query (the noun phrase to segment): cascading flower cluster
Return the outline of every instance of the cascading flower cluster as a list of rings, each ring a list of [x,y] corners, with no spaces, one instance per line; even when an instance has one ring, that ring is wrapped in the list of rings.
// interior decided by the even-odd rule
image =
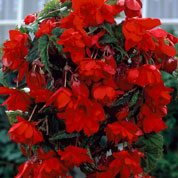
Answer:
[[[24,155],[29,159],[19,167],[19,172],[15,178],[72,178],[70,171],[78,166],[87,178],[150,178],[149,173],[162,151],[162,138],[158,133],[167,127],[162,118],[167,115],[167,105],[171,100],[173,89],[165,87],[161,77],[161,69],[171,74],[177,69],[177,62],[175,45],[178,41],[176,37],[157,27],[161,25],[160,19],[142,18],[141,12],[142,4],[140,0],[53,0],[46,4],[44,10],[26,17],[24,21],[25,25],[9,31],[10,39],[3,44],[3,55],[1,61],[3,65],[3,75],[16,76],[10,86],[6,82],[0,89],[0,95],[10,95],[2,105],[7,105],[7,110],[14,112],[13,124],[9,131],[10,138],[19,144]],[[124,10],[126,17],[121,23],[116,24],[115,19]]]

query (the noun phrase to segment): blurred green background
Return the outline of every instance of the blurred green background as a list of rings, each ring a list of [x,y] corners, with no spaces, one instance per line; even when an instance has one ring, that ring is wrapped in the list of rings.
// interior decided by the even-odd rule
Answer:
[[[170,87],[175,89],[173,94],[172,101],[168,106],[168,114],[164,119],[168,127],[168,130],[166,129],[160,133],[164,136],[164,153],[162,158],[158,161],[157,166],[152,172],[152,176],[153,176],[157,178],[178,178],[178,118],[178,89],[177,91],[178,85],[178,75],[176,74],[177,75],[177,79],[171,75],[166,73],[167,72],[162,72],[162,76],[166,86]],[[9,131],[10,125],[7,117],[5,114],[5,107],[0,107],[0,178],[13,178],[17,173],[17,169],[19,165],[23,163],[26,159],[22,154],[18,145],[10,140],[8,134],[7,136],[8,129]],[[6,98],[5,96],[0,95],[0,103],[1,105]],[[166,29],[172,34],[176,35],[174,31],[175,30]],[[178,44],[176,47],[178,52]]]

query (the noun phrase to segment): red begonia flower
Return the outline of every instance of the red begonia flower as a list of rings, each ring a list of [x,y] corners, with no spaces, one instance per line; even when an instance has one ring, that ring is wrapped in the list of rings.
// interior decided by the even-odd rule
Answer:
[[[143,131],[146,133],[152,133],[150,132],[155,131],[157,133],[164,129],[165,128],[167,128],[167,125],[162,121],[162,117],[165,116],[165,110],[164,113],[160,113],[160,111],[155,110],[155,107],[153,112],[150,107],[148,105],[144,104],[141,108],[139,116],[140,119],[138,125],[142,127],[143,127]]]
[[[104,119],[104,111],[102,106],[101,105],[86,98],[82,98],[82,99],[73,100],[68,104],[66,109],[64,113],[59,113],[58,116],[60,118],[65,119],[67,133],[68,132],[70,133],[75,131],[79,132],[82,130],[84,130],[85,134],[89,136],[90,136],[98,131],[99,127],[99,121],[103,121]]]
[[[46,105],[47,106],[48,106],[53,103],[54,106],[59,110],[60,110],[67,106],[68,104],[71,100],[72,92],[67,88],[61,87],[63,88],[61,88],[58,90],[47,100]]]
[[[124,108],[116,114],[117,120],[120,121],[121,121],[127,117],[129,113],[129,109],[130,108],[126,107]]]
[[[143,87],[147,85],[152,85],[156,83],[160,83],[162,82],[161,78],[161,74],[159,70],[158,71],[159,67],[159,66],[152,65],[146,64],[142,66],[138,69],[130,69],[128,72],[127,79],[129,82]]]
[[[65,166],[64,165],[61,160],[57,157],[55,152],[51,150],[50,152],[39,155],[38,156],[37,158],[41,160],[41,162],[39,170],[39,178],[56,178],[60,176],[63,177],[65,177],[67,172],[68,172],[68,168]]]
[[[112,23],[114,22],[114,18],[113,16],[119,13],[124,9],[122,8],[115,8],[115,6],[113,5],[109,5],[104,3],[104,0],[99,0],[95,1],[91,0],[82,1],[84,0],[77,1],[79,0],[73,0],[72,5],[75,14],[76,14],[82,19],[85,24],[84,23],[84,27],[91,26],[95,26],[104,22],[105,21]]]
[[[25,25],[29,25],[29,24],[34,22],[36,20],[36,16],[31,14],[30,14],[26,16],[24,20]]]
[[[35,89],[37,90],[33,89],[35,90],[30,90],[30,92],[29,93],[32,98],[35,98],[35,102],[38,103],[48,102],[47,101],[47,99],[48,101],[51,96],[52,96],[53,92],[48,89]]]
[[[40,74],[39,72],[31,70],[31,71],[28,72],[26,77],[26,81],[29,88],[32,89],[36,89],[34,90],[38,89],[42,89],[43,86],[45,88],[47,84],[45,78],[44,74]]]
[[[28,62],[23,58],[28,54],[28,50],[26,46],[28,35],[25,33],[22,34],[20,31],[16,30],[10,30],[9,32],[10,40],[5,42],[3,45],[5,47],[3,48],[4,54],[2,57],[3,70],[5,71],[8,68],[13,71],[16,70],[20,71],[19,72],[19,74],[18,81],[22,80],[25,74],[28,70]]]
[[[160,106],[169,104],[171,99],[170,93],[174,91],[173,90],[172,88],[165,87],[163,83],[164,82],[156,84],[155,84],[151,86],[146,87],[144,91],[145,91],[145,96],[147,104],[148,102],[151,106],[155,107],[159,107]]]
[[[155,29],[149,30],[149,31],[152,36],[157,39],[158,43],[157,41],[158,45],[157,46],[161,52],[169,56],[175,56],[176,54],[175,44],[178,42],[178,38],[170,34],[163,30],[158,28],[159,29]],[[166,44],[165,41],[166,39],[169,43],[170,44]]]
[[[79,98],[88,98],[89,96],[89,90],[87,86],[84,82],[80,81],[73,81],[72,84],[72,89],[73,95]]]
[[[31,178],[32,175],[34,177],[32,178],[37,178],[40,166],[40,162],[36,161],[36,162],[29,160],[27,161],[21,165],[18,169],[18,174],[13,178]]]
[[[117,3],[117,4],[120,8],[123,7],[124,9],[124,11],[126,15],[128,18],[137,17],[142,17],[141,9],[142,7],[142,2],[139,0],[118,0]]]
[[[130,122],[126,121],[122,121],[118,122],[115,122],[111,124],[108,124],[106,128],[105,129],[106,134],[109,140],[110,141],[115,143],[116,146],[119,142],[119,141],[124,140],[122,141],[128,140],[131,145],[133,143],[131,142],[136,142],[138,140],[138,136],[143,135],[142,131],[137,127],[138,126]]]
[[[14,124],[10,129],[8,133],[9,134],[11,134],[10,138],[17,143],[30,144],[36,144],[43,141],[43,137],[41,132],[35,127],[37,124],[37,122],[29,122],[23,118],[19,116],[17,116],[18,123]]]
[[[143,18],[133,18],[131,19],[126,19],[123,26],[123,32],[126,40],[125,41],[125,48],[128,52],[129,49],[134,47],[137,46],[137,50],[142,49],[145,51],[152,50],[154,50],[156,45],[153,39],[152,40],[152,36],[148,30],[150,30],[157,26],[161,25],[161,23],[159,19]]]
[[[84,31],[77,31],[75,29],[71,28],[66,30],[65,30],[61,36],[60,37],[59,41],[56,42],[59,44],[64,45],[64,52],[70,52],[71,54],[72,61],[78,64],[84,59],[85,55],[85,47],[91,45],[91,41],[90,37],[88,37]]]
[[[101,101],[101,102],[106,104],[111,103],[113,103],[115,98],[120,94],[123,94],[123,92],[119,91],[117,91],[113,88],[109,86],[99,85],[101,84],[95,84],[94,86],[93,84],[92,92],[93,96],[96,101]]]
[[[86,80],[87,84],[88,83],[91,81],[97,82],[98,81],[101,79],[109,79],[110,76],[114,75],[116,71],[115,70],[111,65],[107,64],[107,63],[100,60],[84,59],[80,64],[79,74],[80,73],[82,79]]]
[[[39,28],[35,35],[38,39],[39,38],[44,34],[48,34],[50,37],[52,33],[52,30],[58,26],[57,22],[58,24],[58,21],[54,18],[50,18],[52,19],[46,19],[41,22],[39,26]]]
[[[112,168],[115,174],[115,176],[119,173],[122,178],[129,178],[132,172],[133,175],[140,175],[138,174],[143,173],[143,171],[140,166],[139,164],[140,160],[139,157],[140,153],[136,151],[130,152],[123,150],[123,151],[115,153],[113,153],[115,160],[113,160],[109,166],[111,168]]]
[[[90,157],[87,152],[89,151],[85,150],[87,149],[81,148],[74,146],[71,145],[71,146],[66,147],[64,151],[63,152],[59,149],[58,153],[61,157],[61,160],[64,161],[65,166],[69,168],[73,169],[75,165],[76,166],[79,167],[81,163],[86,162],[91,163],[93,162],[91,158]]]
[[[7,109],[8,111],[10,110],[14,110],[12,111],[20,110],[24,112],[29,110],[28,109],[32,103],[30,96],[26,93],[22,91],[20,91],[16,89],[10,89],[6,87],[0,87],[0,95],[10,95],[8,99],[2,104],[2,106],[7,104]]]

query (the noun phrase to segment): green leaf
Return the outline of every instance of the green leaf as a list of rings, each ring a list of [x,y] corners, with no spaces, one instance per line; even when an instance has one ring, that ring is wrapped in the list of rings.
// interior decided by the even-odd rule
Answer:
[[[54,28],[52,31],[52,35],[54,35],[58,37],[62,36],[61,35],[65,30],[58,27]]]
[[[140,94],[139,89],[132,97],[130,101],[129,102],[129,107],[133,107],[136,103],[139,97],[139,92]]]
[[[45,69],[50,73],[51,73],[50,71],[50,67],[51,65],[49,61],[48,51],[49,43],[49,39],[48,35],[46,35],[44,34],[43,36],[39,38],[38,48],[39,54],[40,52],[41,62],[45,65]]]
[[[109,0],[105,3],[111,5],[116,5],[117,4],[117,0]]]
[[[66,7],[69,9],[70,8],[72,8],[72,2],[70,1],[64,1],[66,2],[62,3],[61,8]]]
[[[3,51],[3,47],[1,47],[0,50],[0,59],[1,59],[4,53]]]
[[[117,101],[117,102],[110,104],[112,106],[118,106],[122,105],[126,102],[130,100],[131,96],[132,95],[128,95],[124,96]]]
[[[44,5],[44,9],[39,15],[39,17],[41,17],[49,13],[50,12],[60,8],[60,5],[59,0],[52,0],[48,2]]]
[[[37,32],[38,28],[38,26],[39,26],[37,21],[34,22],[28,25],[23,25],[18,29],[21,33],[25,33],[29,34],[29,32],[30,32],[34,34]]]
[[[101,26],[112,36],[114,36],[113,30],[112,29],[112,25],[109,23],[108,22],[104,22]]]
[[[136,92],[134,91],[138,89],[136,88],[133,89],[126,93],[122,96],[121,96],[117,102],[110,104],[112,106],[117,106],[121,105],[130,100],[133,94],[131,94]]]
[[[56,134],[52,137],[49,139],[52,141],[56,140],[67,139],[79,136],[79,133],[75,133],[67,134],[66,131],[61,131],[63,132],[60,132]]]
[[[163,139],[162,135],[158,134],[149,134],[145,137],[147,138],[143,141],[145,141],[146,145],[144,149],[144,151],[146,155],[146,157],[144,158],[147,164],[146,167],[146,171],[149,172],[153,169],[156,165],[157,160],[162,156],[163,148]]]
[[[89,30],[88,34],[91,34],[95,32],[98,28],[99,27],[89,26]]]
[[[0,70],[0,84],[1,84],[6,87],[8,87],[7,81],[6,80],[4,76],[4,72],[2,71],[2,67]]]
[[[29,63],[31,63],[36,59],[39,57],[38,44],[38,39],[36,38],[35,37],[32,43],[32,46],[28,53],[27,57],[26,57]]]
[[[51,43],[58,49],[58,53],[59,51],[66,59],[66,56],[63,50],[63,46],[59,44],[55,43],[58,41],[56,40],[60,40],[55,36],[53,34],[50,38],[50,45]]]
[[[106,34],[99,39],[99,43],[116,43],[119,41],[114,37],[109,36],[111,35]]]

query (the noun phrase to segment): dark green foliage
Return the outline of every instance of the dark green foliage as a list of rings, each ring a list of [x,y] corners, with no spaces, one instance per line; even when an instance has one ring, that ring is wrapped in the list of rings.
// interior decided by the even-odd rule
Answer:
[[[8,86],[7,82],[4,76],[4,73],[2,71],[2,67],[0,70],[0,84],[1,84],[6,87]]]
[[[58,140],[72,138],[79,136],[79,133],[75,133],[67,134],[66,131],[62,131],[56,134],[52,137],[49,139],[53,141],[55,140]]]
[[[99,39],[99,43],[117,43],[118,42],[117,38],[113,37],[112,37],[108,34],[106,34]]]
[[[36,59],[39,57],[38,44],[38,40],[39,39],[35,38],[32,43],[32,46],[28,53],[27,57],[26,57],[29,63],[31,63]]]
[[[8,135],[7,134],[9,126],[7,118],[4,115],[3,118],[0,119],[0,177],[5,178],[12,178],[17,173],[17,169],[21,163],[22,164],[25,160],[26,162],[26,159],[22,154],[17,144],[13,142],[10,140]]]
[[[51,65],[49,61],[48,51],[49,47],[49,39],[48,35],[42,35],[44,36],[40,37],[38,41],[39,41],[38,48],[39,54],[40,52],[41,62],[45,65],[45,69],[50,73],[50,67]]]

